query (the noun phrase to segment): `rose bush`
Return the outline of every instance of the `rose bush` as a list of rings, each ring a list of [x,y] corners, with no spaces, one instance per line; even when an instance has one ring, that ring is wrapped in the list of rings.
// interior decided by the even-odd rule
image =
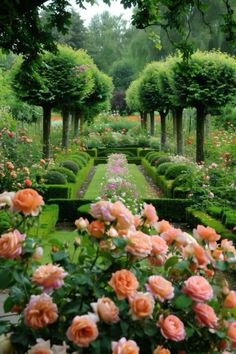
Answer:
[[[9,214],[12,224],[0,238],[0,288],[9,290],[4,305],[5,312],[17,313],[18,319],[16,323],[12,323],[4,318],[0,323],[0,332],[8,334],[15,353],[24,354],[99,354],[128,354],[211,353],[234,352],[236,345],[236,293],[229,285],[221,272],[235,269],[236,251],[231,241],[221,239],[214,231],[198,226],[192,235],[177,229],[165,220],[159,221],[154,207],[145,204],[139,215],[134,215],[120,202],[99,201],[91,206],[91,214],[96,220],[79,219],[75,221],[76,229],[74,235],[74,251],[72,255],[65,249],[65,245],[57,241],[51,252],[51,264],[40,264],[40,257],[42,252],[40,239],[33,240],[27,236],[27,227],[39,212],[44,201],[36,191],[26,189],[15,193],[6,193],[0,196],[0,200],[8,201],[1,204]]]

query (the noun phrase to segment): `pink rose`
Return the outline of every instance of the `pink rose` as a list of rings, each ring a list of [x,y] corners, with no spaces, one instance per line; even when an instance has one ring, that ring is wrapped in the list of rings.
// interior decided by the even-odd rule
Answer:
[[[64,280],[63,280],[67,275],[68,273],[64,271],[65,270],[61,267],[56,265],[50,264],[46,264],[48,265],[42,265],[37,268],[34,272],[32,276],[32,281],[41,286],[43,286],[45,291],[50,291],[50,290],[59,288],[64,284]]]
[[[231,341],[232,347],[234,349],[236,349],[236,321],[234,321],[230,323],[227,330],[227,335],[230,341]]]
[[[151,225],[151,226],[155,224],[158,220],[158,218],[155,207],[151,204],[144,203],[144,208],[142,212],[142,215],[145,220],[145,225]]]
[[[108,283],[113,289],[120,300],[128,297],[134,294],[139,286],[138,280],[137,280],[135,276],[131,271],[124,269],[121,270],[116,272],[112,274],[112,277]]]
[[[216,231],[212,228],[208,226],[206,227],[202,225],[198,225],[196,230],[195,228],[193,231],[193,235],[197,238],[205,241],[208,242],[212,249],[216,248],[217,246],[216,240],[217,242],[221,237],[220,235],[216,233]]]
[[[206,304],[200,303],[198,303],[193,306],[193,309],[196,315],[196,320],[200,326],[206,326],[210,328],[216,328],[217,326],[218,319],[212,307]]]
[[[162,220],[158,222],[157,223],[155,227],[155,228],[160,234],[166,231],[170,228],[172,227],[170,223],[167,221],[163,219],[164,220]]]
[[[24,189],[23,189],[16,192],[14,197],[13,200],[13,209],[17,211],[21,212],[26,216],[30,215],[34,216],[38,216],[41,206],[45,204],[44,203],[42,196],[38,194],[38,192],[32,189],[28,188]]]
[[[92,236],[99,239],[105,235],[105,224],[102,222],[98,220],[94,220],[96,221],[92,221],[88,226],[88,233]]]
[[[130,210],[125,207],[120,201],[118,201],[114,203],[111,211],[112,216],[117,220],[117,229],[121,229],[121,230],[125,229],[129,229],[130,227],[134,225],[134,217],[130,211]]]
[[[223,307],[224,306],[226,308],[236,308],[236,291],[230,291],[228,295],[227,295],[225,299]]]
[[[180,237],[182,233],[181,229],[177,229],[173,227],[169,227],[167,230],[161,233],[161,237],[168,243],[166,244],[170,244],[175,241]]]
[[[197,276],[192,276],[189,278],[184,282],[184,286],[182,290],[185,294],[192,298],[194,301],[201,302],[207,301],[213,298],[213,290],[211,286],[207,280],[204,277],[196,275]]]
[[[145,284],[146,289],[155,297],[159,299],[162,303],[163,302],[166,300],[172,299],[174,296],[174,289],[171,282],[170,282],[161,276],[155,275],[148,277],[148,283]]]
[[[153,354],[171,354],[171,352],[167,349],[162,346],[159,346],[159,344],[153,352]]]
[[[100,201],[91,205],[90,209],[90,213],[94,218],[99,219],[103,221],[111,221],[115,220],[115,218],[111,213],[113,206],[114,205],[110,202],[101,200],[103,201]]]
[[[117,342],[112,342],[112,354],[139,354],[139,352],[140,350],[135,341],[131,340],[127,340],[127,339],[123,337]]]
[[[152,247],[151,237],[147,235],[140,231],[135,231],[137,232],[130,232],[128,236],[127,237],[128,244],[125,249],[125,250],[133,255],[143,258],[146,257],[151,253]]]
[[[154,307],[154,301],[152,295],[149,293],[145,293],[139,292],[134,294],[134,295],[129,297],[129,301],[132,317],[135,320],[137,320],[149,317],[149,319],[152,315]]]
[[[160,327],[162,335],[167,339],[178,342],[184,340],[184,339],[186,335],[184,325],[182,321],[176,316],[174,315],[170,315],[165,318],[163,317],[165,316],[161,315],[157,324]]]
[[[86,315],[78,316],[74,317],[72,323],[68,329],[66,334],[69,340],[73,342],[77,345],[81,347],[88,347],[91,342],[95,340],[98,336],[98,329],[96,323],[96,317],[97,316],[89,314],[91,315]]]
[[[168,246],[165,240],[161,237],[157,235],[152,235],[154,236],[151,236],[152,249],[151,254],[154,255],[164,255],[166,254],[168,250]]]
[[[76,226],[78,230],[86,230],[89,224],[89,221],[88,220],[81,217],[79,219],[75,220],[75,226]]]
[[[91,307],[92,307],[94,312],[98,315],[100,319],[106,323],[115,323],[119,321],[119,309],[111,299],[107,297],[102,297],[95,303],[91,303]]]
[[[13,231],[2,235],[0,239],[0,257],[8,258],[9,259],[18,257],[22,252],[22,243],[25,239],[25,235],[21,234],[17,229]]]

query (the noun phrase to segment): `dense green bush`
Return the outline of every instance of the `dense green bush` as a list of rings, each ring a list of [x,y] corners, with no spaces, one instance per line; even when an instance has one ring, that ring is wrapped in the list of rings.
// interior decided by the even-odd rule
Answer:
[[[185,164],[175,164],[174,166],[170,166],[166,171],[165,173],[165,177],[168,179],[174,179],[178,176],[182,174],[191,173],[193,171],[193,167],[191,165]]]
[[[157,167],[163,163],[167,162],[171,162],[171,159],[167,156],[162,156],[164,157],[160,157],[157,162],[156,165]]]
[[[155,154],[151,155],[151,157],[149,159],[150,164],[153,166],[157,166],[157,164],[159,160],[159,159],[163,157],[163,152],[156,152]]]
[[[66,177],[68,182],[73,183],[74,183],[76,182],[76,178],[73,172],[69,169],[65,167],[55,167],[53,168],[52,168],[48,171],[57,171],[61,173]]]
[[[153,157],[156,156],[157,152],[155,151],[151,151],[153,152],[149,152],[145,157],[148,162],[150,162]]]
[[[0,233],[2,234],[6,232],[9,228],[11,224],[11,222],[9,214],[4,210],[0,210]]]
[[[61,173],[57,171],[48,170],[44,177],[45,183],[46,184],[65,184],[67,183],[67,179],[64,174]]]
[[[179,175],[174,179],[172,186],[172,190],[173,190],[177,187],[182,187],[191,188],[191,186],[192,182],[190,177],[189,174],[184,173]]]
[[[158,166],[157,171],[158,174],[161,175],[165,175],[166,172],[168,168],[174,166],[174,163],[172,162],[163,162],[162,164]]]
[[[79,169],[79,167],[77,163],[71,160],[66,160],[62,162],[61,165],[61,166],[66,168],[70,170],[76,175],[78,173]]]

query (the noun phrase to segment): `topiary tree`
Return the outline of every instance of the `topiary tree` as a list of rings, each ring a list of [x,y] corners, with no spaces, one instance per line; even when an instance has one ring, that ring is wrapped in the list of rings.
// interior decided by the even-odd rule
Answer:
[[[174,83],[176,95],[183,102],[188,106],[195,107],[196,109],[196,161],[199,162],[204,161],[204,129],[206,114],[215,112],[218,109],[231,102],[235,102],[236,90],[236,63],[235,59],[226,54],[218,52],[204,52],[196,51],[188,62],[176,63],[176,64],[173,70],[174,74]]]
[[[142,103],[140,100],[140,90],[141,78],[134,80],[130,85],[126,92],[126,102],[131,112],[138,112],[140,113],[141,123],[141,127],[145,130],[147,130],[147,114],[144,110],[144,106],[143,108]]]

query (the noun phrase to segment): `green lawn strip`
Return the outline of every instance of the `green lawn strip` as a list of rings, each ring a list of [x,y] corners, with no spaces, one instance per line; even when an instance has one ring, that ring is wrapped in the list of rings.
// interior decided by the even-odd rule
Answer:
[[[146,180],[145,177],[135,164],[130,164],[128,165],[129,173],[129,181],[136,185],[138,191],[141,198],[146,199],[154,198],[158,197],[156,192],[149,184]],[[99,196],[102,194],[102,184],[104,183],[104,179],[106,170],[106,164],[101,164],[97,166],[97,169],[90,184],[89,185],[87,190],[83,198],[83,199],[87,199],[94,200]]]
[[[89,185],[87,190],[83,197],[83,199],[87,199],[92,200],[96,199],[97,197],[101,195],[102,191],[102,184],[104,183],[104,179],[106,170],[106,164],[98,164],[97,167],[96,171],[90,184]]]
[[[70,256],[73,256],[74,250],[74,241],[77,236],[77,232],[73,231],[63,230],[59,230],[61,231],[55,231],[42,238],[42,242],[44,251],[43,257],[39,261],[44,264],[46,263],[50,263],[51,259],[50,254],[52,249],[52,245],[56,247],[59,243],[60,244],[66,245],[68,252]]]

